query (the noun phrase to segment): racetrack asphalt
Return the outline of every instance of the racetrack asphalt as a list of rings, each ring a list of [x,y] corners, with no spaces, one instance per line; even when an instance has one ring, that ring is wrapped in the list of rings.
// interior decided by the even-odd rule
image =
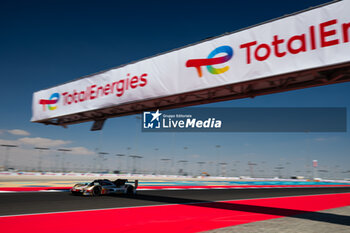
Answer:
[[[0,216],[13,215],[43,213],[69,211],[99,209],[136,207],[143,206],[179,204],[184,204],[206,202],[211,202],[227,200],[254,199],[273,197],[296,196],[321,194],[342,193],[350,193],[350,187],[333,187],[331,188],[290,188],[286,189],[282,188],[246,189],[219,189],[183,190],[139,190],[137,197],[130,197],[123,195],[111,195],[96,197],[73,196],[66,192],[35,192],[13,193],[0,193]]]

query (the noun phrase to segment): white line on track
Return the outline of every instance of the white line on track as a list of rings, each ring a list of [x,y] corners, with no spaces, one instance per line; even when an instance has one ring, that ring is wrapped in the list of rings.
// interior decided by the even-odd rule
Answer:
[[[69,192],[69,190],[40,190],[37,192]]]
[[[0,193],[30,193],[45,192],[71,192],[68,190],[39,190],[37,191],[0,191]]]

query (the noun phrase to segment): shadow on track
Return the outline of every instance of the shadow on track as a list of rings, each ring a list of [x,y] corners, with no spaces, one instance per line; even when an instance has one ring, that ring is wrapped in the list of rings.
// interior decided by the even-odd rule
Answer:
[[[350,226],[350,216],[339,215],[335,214],[316,212],[304,211],[292,209],[259,206],[243,204],[233,203],[214,202],[210,201],[191,199],[163,196],[155,195],[139,194],[133,197],[127,196],[119,196],[115,195],[115,197],[132,199],[148,201],[153,202],[160,202],[170,204],[177,204],[190,205],[198,207],[211,208],[239,211],[280,216],[291,217],[299,219],[303,219],[330,223],[343,225]]]

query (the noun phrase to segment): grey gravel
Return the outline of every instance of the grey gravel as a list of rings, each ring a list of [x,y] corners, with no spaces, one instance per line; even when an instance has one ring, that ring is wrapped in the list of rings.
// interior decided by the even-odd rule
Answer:
[[[326,210],[318,212],[314,212],[297,215],[293,217],[286,217],[262,221],[250,223],[224,228],[217,229],[205,232],[210,233],[262,233],[266,232],[271,233],[293,233],[297,232],[304,233],[350,233],[350,206]]]

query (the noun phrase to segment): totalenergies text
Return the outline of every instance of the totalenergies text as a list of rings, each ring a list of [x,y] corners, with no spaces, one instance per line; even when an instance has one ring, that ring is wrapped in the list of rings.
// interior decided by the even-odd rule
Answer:
[[[274,35],[270,43],[260,43],[257,41],[252,41],[240,45],[240,48],[245,50],[246,56],[246,63],[250,64],[254,61],[265,61],[272,55],[279,58],[286,56],[288,54],[296,54],[305,52],[319,48],[334,46],[341,43],[345,43],[349,42],[349,35],[350,23],[339,24],[337,19],[333,19],[328,21],[323,22],[316,26],[309,26],[308,30],[309,31],[298,35],[294,35],[289,38],[282,38],[278,35]]]
[[[143,87],[147,85],[147,79],[148,73],[144,73],[138,76],[136,75],[131,77],[130,74],[127,74],[127,78],[119,80],[114,82],[101,85],[97,85],[95,84],[87,86],[85,90],[78,91],[74,90],[71,92],[62,92],[63,105],[70,105],[74,103],[82,102],[97,99],[104,96],[113,95],[117,97],[123,96],[126,91],[138,88],[139,87]]]

